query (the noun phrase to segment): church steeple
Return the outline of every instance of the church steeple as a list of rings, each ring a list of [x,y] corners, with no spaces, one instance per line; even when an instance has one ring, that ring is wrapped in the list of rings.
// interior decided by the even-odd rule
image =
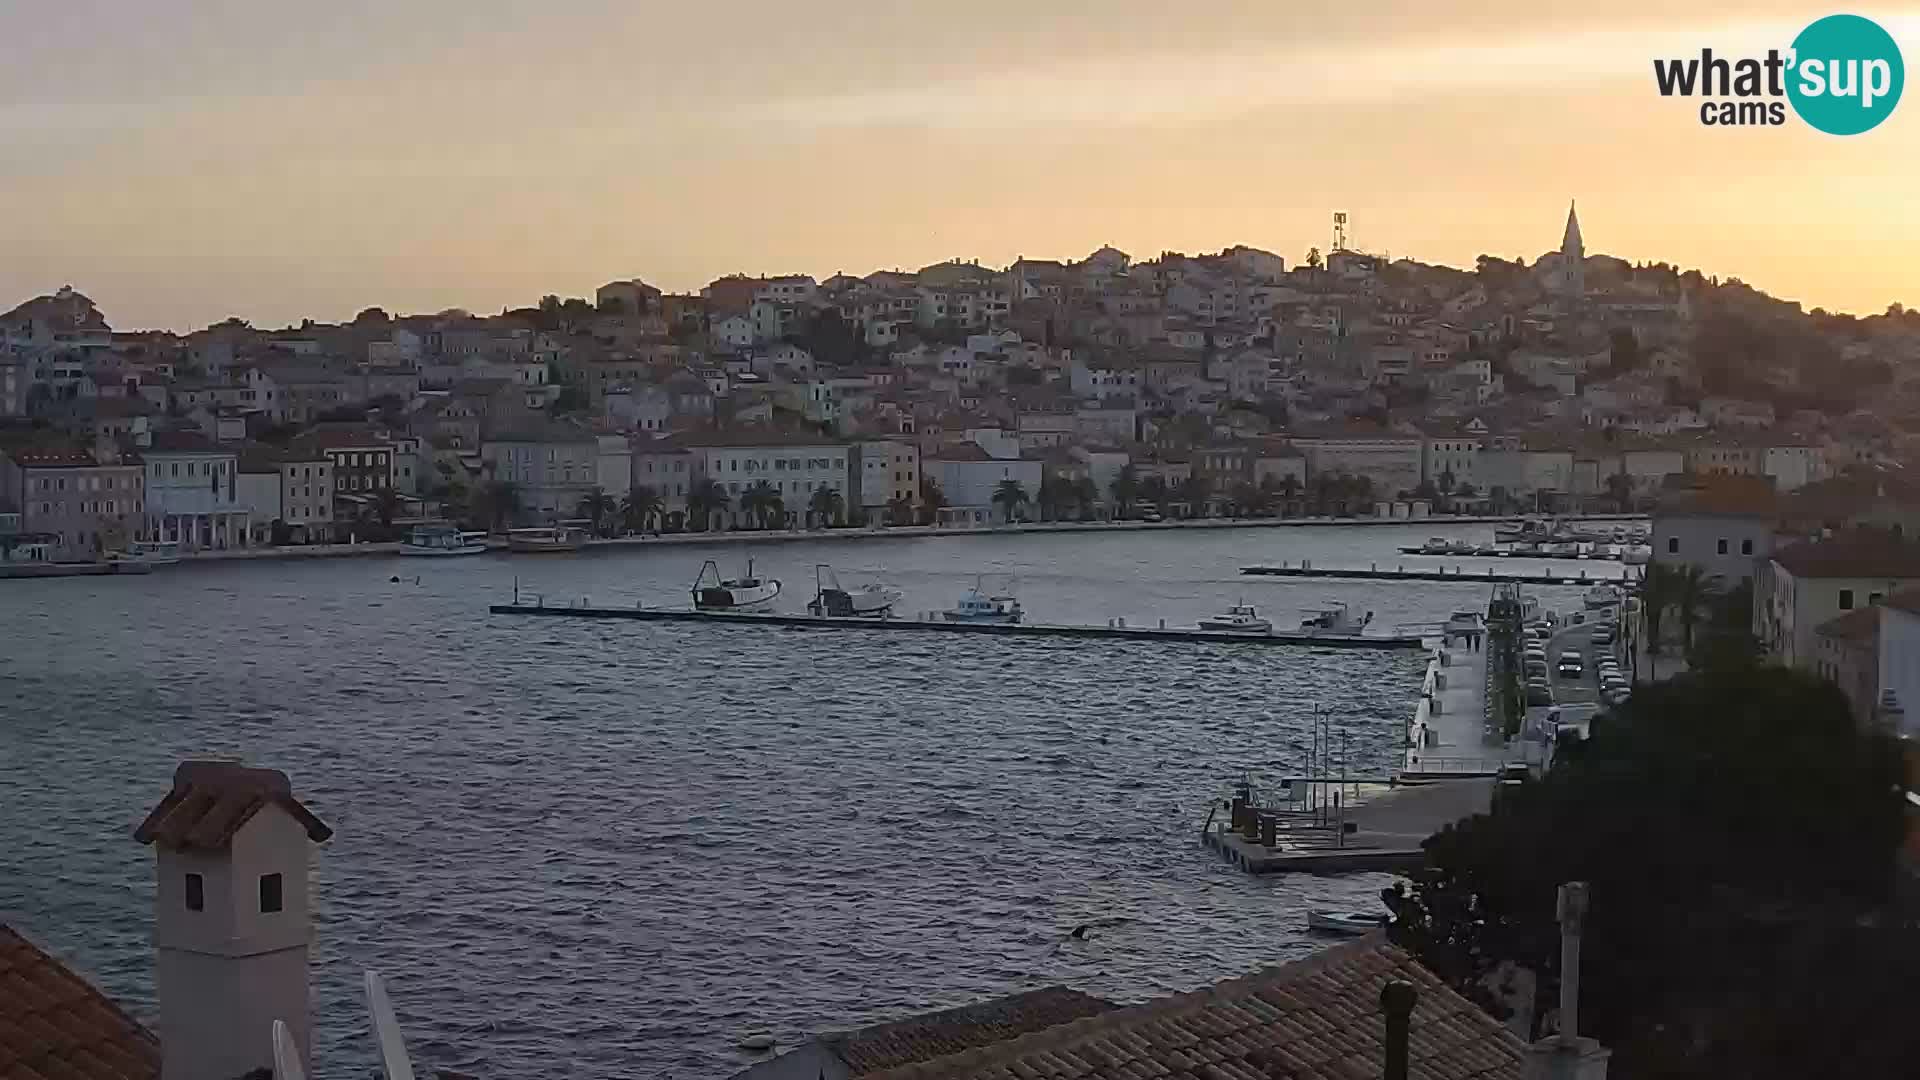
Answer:
[[[1574,258],[1584,258],[1584,248],[1575,205],[1571,200],[1561,250],[1562,254]]]

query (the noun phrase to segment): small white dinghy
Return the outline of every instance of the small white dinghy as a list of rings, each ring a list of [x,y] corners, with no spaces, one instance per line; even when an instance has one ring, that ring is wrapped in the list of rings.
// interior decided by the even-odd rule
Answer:
[[[1350,935],[1359,935],[1383,929],[1388,923],[1388,914],[1376,912],[1341,911],[1327,909],[1311,909],[1308,914],[1308,927],[1312,930]]]

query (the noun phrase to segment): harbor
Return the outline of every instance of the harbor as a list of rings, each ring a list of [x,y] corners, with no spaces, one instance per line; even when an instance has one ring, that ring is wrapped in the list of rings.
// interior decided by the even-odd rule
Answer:
[[[1421,648],[1425,640],[1422,634],[1361,634],[1268,632],[1254,633],[1182,627],[1127,625],[1123,619],[1107,625],[965,622],[923,617],[907,618],[872,618],[780,613],[705,611],[675,608],[599,607],[583,604],[560,605],[512,603],[491,605],[488,612],[495,615],[624,620],[651,622],[693,622],[740,627],[968,634],[1005,637],[1036,637],[1276,646],[1307,646],[1327,648],[1412,650]]]

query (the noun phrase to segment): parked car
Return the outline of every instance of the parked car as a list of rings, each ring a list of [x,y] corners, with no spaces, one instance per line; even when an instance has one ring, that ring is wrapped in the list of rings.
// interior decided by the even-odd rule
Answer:
[[[1530,685],[1526,692],[1526,703],[1529,707],[1548,706],[1552,705],[1554,700],[1550,689],[1541,685]]]
[[[1528,660],[1523,665],[1523,673],[1530,678],[1537,677],[1545,679],[1549,672],[1547,661],[1543,660]]]
[[[1615,639],[1615,632],[1612,626],[1605,624],[1601,624],[1592,631],[1592,640],[1594,644],[1604,646],[1611,645]]]

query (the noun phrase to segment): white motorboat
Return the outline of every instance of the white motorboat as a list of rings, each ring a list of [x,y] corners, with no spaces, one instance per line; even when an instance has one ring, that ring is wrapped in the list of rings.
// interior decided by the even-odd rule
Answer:
[[[1017,599],[1011,595],[986,595],[977,583],[961,599],[955,607],[943,613],[946,621],[960,623],[1017,624],[1021,622],[1024,614]]]
[[[130,542],[125,552],[111,556],[108,561],[119,564],[139,564],[147,567],[173,565],[180,561],[181,544],[176,541],[147,540]]]
[[[1650,547],[1645,545],[1635,545],[1626,548],[1622,551],[1620,559],[1623,564],[1631,566],[1637,566],[1646,565],[1650,560],[1652,552]]]
[[[1619,605],[1624,597],[1623,591],[1614,585],[1595,585],[1586,591],[1583,597],[1584,606],[1589,609],[1600,609]]]
[[[770,606],[781,592],[780,580],[756,576],[751,558],[744,574],[736,579],[723,579],[714,560],[706,560],[691,590],[694,606],[697,610],[740,612],[762,610]]]
[[[553,526],[514,529],[507,532],[508,550],[517,553],[562,553],[579,551],[585,547],[588,539],[586,530],[571,526]]]
[[[871,581],[851,590],[843,588],[831,566],[824,564],[816,564],[816,596],[808,605],[809,612],[817,616],[854,617],[879,617],[887,615],[903,595],[900,591]]]
[[[1450,634],[1485,631],[1485,622],[1483,616],[1477,611],[1469,609],[1461,609],[1451,613],[1444,626],[1444,631]]]
[[[466,533],[451,525],[421,525],[414,528],[400,547],[401,555],[432,557],[446,557],[484,554],[488,549],[478,534]]]
[[[1341,602],[1333,602],[1326,605],[1319,611],[1302,622],[1300,632],[1310,634],[1355,635],[1362,633],[1373,617],[1373,612],[1368,612],[1357,618],[1353,616],[1346,604]]]
[[[1389,916],[1384,913],[1373,912],[1341,911],[1329,909],[1311,909],[1308,914],[1308,927],[1312,930],[1351,935],[1360,935],[1380,930],[1387,925]]]
[[[1258,616],[1254,606],[1245,604],[1235,604],[1226,613],[1201,619],[1197,625],[1202,630],[1260,634],[1270,633],[1274,628],[1271,620]]]

